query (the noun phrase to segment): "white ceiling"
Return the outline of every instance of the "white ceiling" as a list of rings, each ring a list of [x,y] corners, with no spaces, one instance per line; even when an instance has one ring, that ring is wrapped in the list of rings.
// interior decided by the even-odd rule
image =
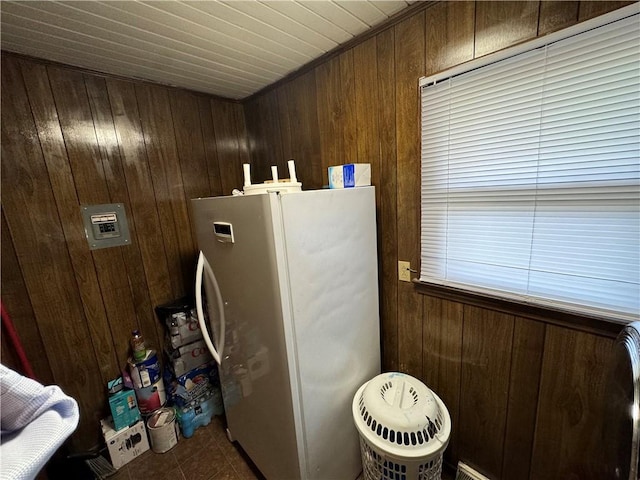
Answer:
[[[5,50],[112,74],[158,82],[235,99],[241,99],[278,80],[407,7],[412,1],[319,0],[311,1],[278,0],[264,1],[237,0],[233,1],[1,1],[1,48]]]

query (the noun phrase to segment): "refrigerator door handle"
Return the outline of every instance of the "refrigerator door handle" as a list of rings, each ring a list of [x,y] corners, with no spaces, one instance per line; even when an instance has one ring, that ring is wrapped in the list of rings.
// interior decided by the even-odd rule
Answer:
[[[196,308],[199,324],[203,334],[203,338],[212,355],[218,364],[221,364],[224,347],[225,331],[225,323],[224,306],[218,283],[211,267],[205,257],[202,251],[200,251],[197,264],[196,277]],[[208,333],[204,315],[202,297],[202,292],[203,274],[206,272],[214,288],[216,296],[216,301],[218,306],[220,322],[220,329],[219,350],[216,349]]]

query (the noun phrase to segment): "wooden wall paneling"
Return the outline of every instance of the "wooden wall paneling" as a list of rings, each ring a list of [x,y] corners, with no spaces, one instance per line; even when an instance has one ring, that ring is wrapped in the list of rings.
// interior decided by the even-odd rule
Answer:
[[[398,315],[398,363],[400,371],[409,374],[418,378],[422,378],[423,374],[423,327],[422,323],[423,315],[423,306],[421,298],[415,294],[412,283],[402,282],[398,282],[398,297],[397,301]]]
[[[272,177],[270,166],[277,166],[279,179],[289,178],[288,167],[288,156],[284,153],[282,129],[281,124],[281,113],[277,90],[272,90],[265,95],[268,105],[262,120],[263,123],[271,132],[266,136],[272,140],[267,143],[267,174],[263,179],[271,179]]]
[[[252,183],[260,183],[272,179],[271,166],[278,166],[278,178],[288,178],[287,162],[283,152],[282,139],[280,128],[279,108],[277,91],[269,91],[262,95],[254,98],[244,107],[247,112],[247,130],[252,163],[251,167],[252,177]]]
[[[238,160],[235,165],[235,167],[231,172],[233,175],[233,181],[236,186],[235,188],[241,189],[244,184],[244,176],[242,170],[242,164],[247,163],[251,163],[251,155],[249,151],[249,138],[247,128],[247,122],[242,105],[238,103],[228,103],[227,105],[231,110],[231,118],[235,126],[236,136],[238,144],[238,150],[237,152]]]
[[[377,227],[377,251],[382,253],[382,223],[381,188],[380,133],[378,125],[379,98],[377,58],[377,37],[373,37],[353,48],[354,68],[354,77],[356,128],[356,139],[357,163],[369,163],[371,167],[371,183],[375,186]],[[378,283],[381,288],[383,280],[383,263],[378,261]],[[385,322],[381,321],[381,333]]]
[[[173,297],[177,298],[186,294],[185,287],[191,283],[194,262],[193,253],[195,249],[190,223],[180,162],[179,161],[168,93],[167,88],[147,85],[136,85],[136,94],[146,149],[160,222],[156,229],[161,231],[164,242],[164,249],[169,267]]]
[[[260,181],[269,180],[272,178],[270,166],[278,166],[278,178],[283,179],[289,177],[288,171],[287,158],[284,153],[281,128],[281,121],[279,104],[278,99],[278,91],[272,90],[262,97],[266,103],[266,109],[262,111],[262,115],[260,119],[263,127],[270,131],[266,136],[268,140],[266,146],[265,159],[267,168],[265,174]],[[249,130],[247,122],[247,131]]]
[[[476,467],[482,473],[492,478],[503,478],[502,471],[511,363],[514,317],[484,309],[465,305],[464,315],[459,430],[459,455],[461,459]]]
[[[304,164],[309,166],[311,171],[306,173],[305,178],[309,189],[319,189],[323,187],[323,165],[321,156],[320,137],[318,122],[318,113],[317,90],[315,71],[311,71],[296,80],[293,98],[297,107],[294,125],[298,134],[292,137],[293,145],[296,147],[294,151],[296,158],[302,158]]]
[[[71,118],[78,103],[76,98],[70,98],[67,91],[74,86],[67,84],[59,85],[59,76],[67,73],[60,69],[48,69],[44,66],[28,61],[20,61],[22,71],[43,156],[47,169],[75,275],[79,280],[77,284],[96,356],[99,360],[99,366],[104,384],[114,376],[119,370],[104,302],[93,258],[88,248],[80,213],[81,195],[91,190],[89,176],[83,173],[95,166],[96,159],[89,156],[87,162],[83,162],[80,143],[93,140],[86,135],[94,135],[91,121],[85,118],[75,127]],[[104,192],[104,186],[97,181],[96,190]],[[55,90],[62,90],[62,96],[55,97]],[[78,78],[69,78],[71,83]],[[79,93],[85,92],[83,87]],[[66,136],[63,130],[66,126]]]
[[[208,172],[208,168],[200,121],[198,97],[184,90],[169,90],[169,98],[176,139],[176,144],[182,177],[185,200],[194,247],[197,242],[195,225],[193,221],[191,205],[191,199],[210,196],[210,190]],[[186,293],[191,293],[193,289],[189,287],[194,281],[196,258],[191,252],[191,268],[189,268],[189,253],[184,253],[187,260],[187,286]]]
[[[372,175],[372,183],[376,188],[376,195],[377,205],[380,205],[380,134],[378,126],[378,101],[377,48],[376,38],[374,37],[353,48],[354,82],[356,130],[355,146],[357,150],[356,157],[358,163],[371,163]]]
[[[25,62],[14,58],[9,60],[15,63],[23,74],[31,109],[31,113],[38,133],[41,151],[48,171],[53,191],[67,240],[75,239],[75,249],[80,257],[71,257],[79,270],[92,281],[82,294],[85,313],[90,315],[93,310],[98,332],[106,325],[106,321],[91,257],[77,248],[84,237],[84,231],[77,221],[79,209],[75,188],[59,124],[55,105],[50,90],[46,69],[31,62]],[[107,367],[115,364],[115,358],[110,350],[110,335],[106,339],[94,341],[95,353],[104,359]],[[35,347],[29,356],[30,349],[26,350],[28,357],[38,357],[41,350]],[[71,224],[64,223],[65,219],[70,220]],[[103,370],[103,378],[108,375]],[[36,346],[40,346],[40,342],[36,342]],[[3,264],[3,274],[5,269]]]
[[[396,76],[396,127],[397,149],[398,228],[400,233],[398,241],[399,260],[410,260],[415,269],[419,264],[420,225],[420,208],[419,204],[420,192],[420,99],[417,79],[424,73],[425,51],[425,22],[424,13],[422,12],[395,26]]]
[[[51,126],[57,110],[61,130],[51,132],[46,138],[41,134],[41,144],[51,144],[44,151],[51,149],[66,149],[69,165],[66,170],[58,169],[53,165],[49,168],[51,177],[60,176],[54,187],[54,195],[59,196],[68,190],[67,201],[59,200],[63,229],[74,229],[66,236],[76,274],[81,280],[78,284],[103,378],[104,386],[110,380],[118,376],[128,357],[128,334],[135,326],[136,320],[129,282],[124,272],[125,267],[120,248],[113,248],[90,251],[84,233],[79,206],[112,203],[108,189],[89,102],[82,74],[76,71],[52,67],[47,67],[53,100],[47,106],[51,114],[35,115],[40,132]],[[35,74],[29,74],[24,77],[36,78]],[[45,88],[42,97],[49,92]],[[68,172],[70,166],[72,175]]]
[[[424,314],[423,325],[422,345],[423,355],[423,377],[422,379],[427,386],[436,392],[439,390],[439,369],[441,357],[440,344],[442,335],[443,319],[443,300],[435,297],[423,296],[423,310]]]
[[[18,62],[15,58],[2,55],[2,203],[19,262],[48,357],[55,382],[79,402],[81,422],[74,436],[74,446],[79,449],[96,443],[96,425],[104,410],[106,396],[96,392],[104,392],[100,372],[84,314],[60,219],[40,144],[34,140],[38,138]],[[29,213],[25,216],[25,207]]]
[[[231,118],[235,126],[238,149],[237,154],[238,154],[239,162],[235,166],[235,173],[238,185],[243,186],[242,164],[250,162],[250,154],[248,142],[248,134],[244,109],[240,103],[234,103],[226,102],[231,111]]]
[[[461,378],[463,317],[463,304],[429,296],[423,296],[424,308],[423,343],[423,381],[443,400],[450,414],[452,423],[452,438],[448,449],[449,453],[456,450],[460,386]]]
[[[242,113],[233,110],[242,108],[240,106],[212,98],[211,105],[213,123],[217,145],[218,160],[220,171],[222,190],[222,195],[231,195],[233,189],[241,189],[243,185],[242,163],[250,158],[244,156],[243,151],[247,146],[241,142],[246,142],[246,131],[240,136],[238,132],[238,126],[245,128],[244,123],[240,123]]]
[[[281,123],[283,144],[288,143],[288,156],[295,160],[298,180],[302,182],[302,188],[306,190],[319,189],[323,187],[323,168],[320,149],[320,136],[318,124],[318,109],[315,71],[311,71],[287,83],[281,88],[282,92],[280,97],[281,119],[288,124]]]
[[[316,79],[318,106],[318,122],[321,152],[321,160],[323,180],[323,185],[328,185],[328,166],[339,165],[343,163],[345,151],[344,138],[342,130],[344,123],[344,107],[341,96],[342,89],[340,71],[340,58],[336,57],[317,67],[316,71]]]
[[[202,134],[205,158],[205,163],[209,186],[207,196],[219,196],[223,194],[222,189],[219,162],[218,163],[217,144],[213,123],[210,99],[204,96],[197,97],[199,115]]]
[[[110,343],[110,350],[101,352],[103,356],[108,353],[116,355],[117,363],[113,366],[99,363],[101,369],[107,373],[107,381],[119,376],[130,355],[129,341],[132,330],[138,328],[138,316],[135,305],[136,299],[133,295],[126,262],[120,250],[130,248],[130,246],[123,246],[110,249],[104,249],[93,251],[97,277],[100,287],[100,291],[105,307],[108,322],[104,334],[96,333],[99,326],[89,322],[93,343],[105,344]],[[131,261],[138,262],[139,258]]]
[[[438,388],[437,393],[445,404],[449,412],[452,424],[451,439],[443,459],[451,465],[457,467],[460,438],[460,395],[462,384],[462,357],[464,308],[463,304],[440,299],[439,303],[440,325],[439,348]]]
[[[364,42],[266,93],[262,100],[272,121],[257,119],[265,145],[281,145],[282,162],[294,156],[304,188],[319,188],[327,183],[327,166],[368,156],[377,120],[379,167],[373,178],[377,187],[381,272],[380,300],[384,370],[403,370],[433,384],[449,409],[455,430],[444,458],[451,464],[461,457],[487,473],[497,472],[503,478],[525,475],[529,462],[533,478],[593,477],[589,464],[592,438],[597,438],[597,405],[610,339],[548,325],[543,351],[540,345],[544,324],[417,294],[413,285],[397,281],[397,260],[407,260],[419,268],[419,111],[418,78],[469,59],[471,32],[476,31],[474,56],[483,55],[569,24],[577,6],[571,2],[453,2],[429,7],[376,34]],[[95,443],[97,418],[106,410],[100,356],[103,347],[91,349],[91,342],[112,341],[119,346],[127,333],[123,327],[133,308],[138,324],[152,344],[161,345],[163,330],[153,315],[153,306],[176,297],[174,289],[188,290],[186,271],[192,269],[193,245],[176,256],[184,269],[179,285],[170,283],[176,267],[168,266],[165,251],[176,252],[177,238],[166,244],[158,233],[160,202],[174,179],[179,201],[170,205],[171,223],[177,214],[187,225],[189,188],[227,195],[242,185],[242,163],[249,160],[245,114],[242,104],[146,85],[83,74],[84,88],[75,74],[67,78],[59,67],[41,67],[22,75],[17,62],[3,57],[2,133],[3,235],[11,241],[3,243],[3,297],[19,319],[29,350],[43,349],[36,368],[79,400],[84,415],[76,439],[79,449]],[[115,252],[72,253],[87,242],[79,238],[77,218],[67,223],[84,199],[124,201],[135,239],[129,247],[118,249],[125,275],[114,280],[115,270],[102,268]],[[100,299],[108,321],[93,323],[84,302],[92,269],[99,285]],[[581,2],[577,16],[582,21],[631,2]],[[189,125],[201,132],[205,159],[192,166],[199,140]],[[364,84],[376,78],[377,102],[373,110]],[[183,99],[192,108],[197,97],[199,120],[183,109]],[[536,368],[542,371],[539,391],[534,381]],[[113,305],[123,291],[125,306]],[[55,102],[50,91],[49,78],[53,78]],[[159,174],[166,184],[155,189]],[[31,106],[23,84],[28,81]],[[82,118],[84,125],[76,125],[72,118]],[[532,422],[536,420],[535,437],[531,437]],[[29,217],[23,215],[24,205],[29,205]],[[437,361],[437,375],[429,369]],[[145,146],[154,156],[150,163]]]
[[[613,344],[612,339],[549,325],[546,332],[534,444],[531,463],[531,479],[572,478],[587,480],[598,480],[603,478],[595,461],[598,451],[602,449],[600,436],[596,433],[602,431],[603,392],[606,385],[606,376]]]
[[[169,90],[169,97],[171,109],[171,116],[173,120],[177,151],[180,162],[180,170],[182,174],[183,187],[187,204],[191,199],[208,196],[210,191],[207,162],[199,112],[199,96],[183,90]]]
[[[538,37],[573,25],[626,6],[635,2],[630,0],[608,1],[557,1],[542,1],[540,4],[540,13],[538,31]]]
[[[458,1],[449,1],[434,5],[426,10],[426,64],[425,75],[428,76],[473,59],[474,53],[475,2],[469,1],[462,2]]]
[[[395,31],[391,27],[376,36],[377,55],[378,95],[379,143],[380,147],[380,189],[378,227],[380,247],[378,258],[381,264],[380,303],[383,369],[389,371],[399,370],[398,303],[398,275],[397,271],[398,251],[397,196],[396,116],[395,89]]]
[[[418,84],[418,78],[423,75],[425,66],[425,13],[420,12],[395,26],[396,118],[397,162],[397,196],[398,260],[409,261],[412,267],[417,270],[419,265],[420,221],[420,108]],[[398,324],[400,369],[421,378],[422,371],[422,299],[416,294],[412,283],[398,282]]]
[[[55,113],[56,107],[61,131],[60,138],[54,139],[66,148],[76,190],[81,204],[91,204],[108,203],[110,199],[104,176],[104,170],[98,148],[92,116],[82,74],[76,70],[48,66],[46,68],[55,104],[48,106]],[[39,64],[33,64],[36,69]],[[25,74],[25,78],[31,75]]]
[[[323,185],[328,184],[328,167],[348,163],[353,163],[357,157],[356,128],[356,114],[355,107],[356,103],[354,79],[353,50],[349,50],[319,66],[316,70],[316,80],[318,100],[318,124],[320,136],[321,154],[323,173]]]
[[[287,160],[293,159],[292,130],[291,131],[293,102],[289,100],[289,89],[287,88],[291,82],[289,82],[273,92],[277,99],[277,114],[279,122],[279,128],[282,150],[282,157]]]
[[[524,479],[528,478],[531,466],[531,454],[533,445],[540,380],[545,331],[545,324],[519,317],[515,317],[511,362],[511,372],[509,382],[509,391],[502,477],[506,479],[517,478]]]
[[[630,0],[596,1],[582,0],[580,3],[578,19],[581,22],[612,11],[633,3],[636,3],[637,0]]]
[[[135,223],[136,240],[140,250],[152,308],[174,299],[162,236],[157,233],[160,222],[151,174],[147,156],[137,103],[134,83],[107,78],[107,89],[112,112],[115,130],[131,205],[129,216]],[[163,345],[164,329],[156,320],[152,310],[144,318],[138,318],[140,326],[146,338],[151,340],[150,344]]]
[[[540,2],[540,8],[538,26],[538,36],[545,35],[577,23],[580,1],[551,0],[553,1],[544,1]]]
[[[312,119],[315,118],[316,130],[310,131],[307,112],[309,102],[303,98],[298,98],[297,94],[300,90],[302,84],[298,78],[283,84],[276,92],[278,99],[278,114],[280,121],[280,136],[282,140],[282,155],[285,160],[295,160],[296,170],[296,177],[304,190],[310,190],[322,188],[322,179],[319,165],[317,161],[313,162],[315,158],[319,159],[319,154],[317,125],[318,121],[316,113],[317,108],[314,104]],[[309,149],[315,138],[316,153],[309,155]],[[306,73],[305,77],[315,80],[315,76]],[[314,182],[313,177],[319,178],[318,182]],[[315,92],[315,85],[309,90]],[[314,176],[314,164],[317,171]]]
[[[450,462],[450,458],[455,447],[457,436],[454,429],[458,427],[457,416],[457,398],[460,391],[455,391],[453,387],[457,385],[459,390],[460,372],[459,368],[461,345],[462,308],[460,308],[460,334],[457,355],[454,360],[458,364],[457,375],[449,369],[442,365],[442,370],[454,376],[448,377],[440,374],[441,364],[447,362],[445,354],[452,355],[452,350],[445,340],[444,336],[449,320],[447,316],[449,302],[438,298],[424,295],[423,300],[423,310],[424,314],[422,330],[422,347],[423,375],[421,380],[440,397],[445,404],[450,415],[452,428],[450,440],[446,453],[445,462]],[[454,404],[449,404],[442,395],[443,390],[450,396],[449,401],[454,400]],[[454,390],[454,395],[449,394]]]
[[[530,0],[526,1],[486,1],[476,2],[475,45],[475,58],[491,53],[536,37],[537,33],[539,2]]]
[[[17,258],[11,234],[9,230],[3,209],[1,221],[1,252],[2,266],[0,270],[1,280],[2,303],[5,310],[11,319],[29,362],[38,381],[46,385],[53,384],[54,380],[46,350],[40,332]],[[2,363],[20,373],[25,374],[20,367],[14,346],[8,340],[8,336],[4,327],[1,335],[2,347],[0,351],[2,356]]]
[[[137,235],[137,229],[122,161],[107,88],[106,81],[102,78],[91,75],[84,75],[84,82],[91,110],[97,143],[101,158],[104,175],[111,203],[123,203],[126,212],[131,241],[127,246],[94,251],[94,257],[104,297],[112,335],[118,357],[120,369],[124,367],[130,354],[129,347],[130,332],[138,327],[146,336],[150,346],[160,347],[155,336],[155,330],[146,327],[153,313],[144,266]]]
[[[354,57],[354,49],[350,49],[339,55],[341,89],[333,94],[340,99],[343,114],[342,118],[341,133],[343,137],[343,146],[344,150],[340,153],[341,157],[340,164],[354,163],[358,161],[357,124],[356,95]]]

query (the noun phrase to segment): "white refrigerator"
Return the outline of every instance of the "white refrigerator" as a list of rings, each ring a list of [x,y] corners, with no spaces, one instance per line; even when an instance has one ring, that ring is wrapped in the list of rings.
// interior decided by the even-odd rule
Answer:
[[[353,189],[305,191],[193,199],[192,204],[200,251],[196,290],[204,290],[205,301],[197,299],[198,308],[208,313],[208,324],[214,341],[206,340],[219,365],[225,411],[230,437],[237,441],[268,480],[308,479],[327,480],[354,480],[361,470],[358,435],[351,414],[352,398],[358,388],[380,372],[380,341],[375,204],[374,186]]]

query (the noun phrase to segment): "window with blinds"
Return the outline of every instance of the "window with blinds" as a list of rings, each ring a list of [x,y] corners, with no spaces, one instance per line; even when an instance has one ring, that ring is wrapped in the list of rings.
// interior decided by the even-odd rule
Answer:
[[[421,280],[511,299],[624,321],[639,318],[640,296],[640,18],[637,14],[528,50],[521,48],[519,53],[473,70],[421,81],[422,113],[422,171]]]

